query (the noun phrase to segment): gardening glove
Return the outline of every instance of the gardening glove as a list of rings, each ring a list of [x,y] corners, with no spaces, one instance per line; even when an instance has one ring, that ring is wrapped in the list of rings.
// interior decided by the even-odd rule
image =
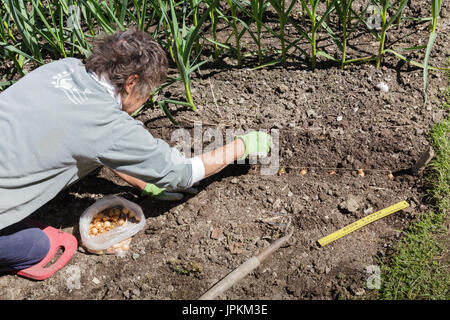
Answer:
[[[266,133],[253,131],[245,135],[237,136],[233,139],[242,139],[245,145],[245,150],[244,155],[237,160],[242,160],[246,158],[250,155],[266,155],[270,151],[271,145],[271,136]]]
[[[194,188],[179,189],[175,189],[168,191],[164,188],[160,188],[153,184],[147,183],[144,189],[141,194],[141,197],[151,196],[156,199],[164,201],[177,201],[181,200],[185,196],[181,193],[198,194],[198,189]]]

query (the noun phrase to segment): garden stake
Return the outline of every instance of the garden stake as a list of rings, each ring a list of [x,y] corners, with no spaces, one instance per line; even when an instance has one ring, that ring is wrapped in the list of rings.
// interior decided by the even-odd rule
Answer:
[[[257,255],[252,257],[246,261],[234,270],[200,297],[198,300],[212,300],[224,292],[231,287],[236,283],[242,279],[252,271],[258,267],[268,257],[279,248],[290,240],[294,230],[292,226],[292,228],[288,235],[278,239],[272,244]],[[285,233],[287,233],[292,219],[288,217],[289,220],[286,226]]]

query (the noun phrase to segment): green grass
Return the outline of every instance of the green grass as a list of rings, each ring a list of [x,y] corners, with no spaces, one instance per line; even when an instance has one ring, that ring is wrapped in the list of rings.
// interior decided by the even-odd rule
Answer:
[[[381,271],[381,282],[382,286],[378,295],[378,299],[389,300],[449,300],[450,276],[448,246],[448,231],[446,227],[449,218],[448,213],[450,209],[450,117],[441,122],[430,131],[429,139],[435,151],[435,156],[428,168],[430,172],[428,179],[431,186],[427,193],[427,197],[434,204],[431,211],[421,213],[420,217],[405,231],[402,239],[396,246],[388,261],[382,262]],[[443,107],[450,109],[450,88],[449,86]]]

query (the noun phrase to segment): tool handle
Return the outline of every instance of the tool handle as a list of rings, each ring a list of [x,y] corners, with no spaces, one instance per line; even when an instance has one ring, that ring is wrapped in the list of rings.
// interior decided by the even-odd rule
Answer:
[[[257,255],[257,257],[261,263],[276,250],[280,248],[283,244],[287,242],[287,241],[290,237],[290,235],[277,239],[274,243],[273,243]]]
[[[259,259],[255,256],[253,256],[237,268],[230,273],[224,278],[199,298],[199,300],[212,300],[235,284],[260,265]]]

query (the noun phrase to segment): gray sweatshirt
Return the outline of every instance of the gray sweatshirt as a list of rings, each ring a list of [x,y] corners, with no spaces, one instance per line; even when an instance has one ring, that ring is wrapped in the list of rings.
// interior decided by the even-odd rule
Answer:
[[[80,60],[72,58],[66,58],[37,68],[0,94],[0,229],[22,220],[53,198],[63,189],[102,165],[168,189],[189,187],[196,181],[192,181],[192,161],[182,156],[178,150],[169,146],[165,141],[154,138],[145,128],[141,122],[135,120],[122,110],[117,100],[103,85],[89,74]]]

